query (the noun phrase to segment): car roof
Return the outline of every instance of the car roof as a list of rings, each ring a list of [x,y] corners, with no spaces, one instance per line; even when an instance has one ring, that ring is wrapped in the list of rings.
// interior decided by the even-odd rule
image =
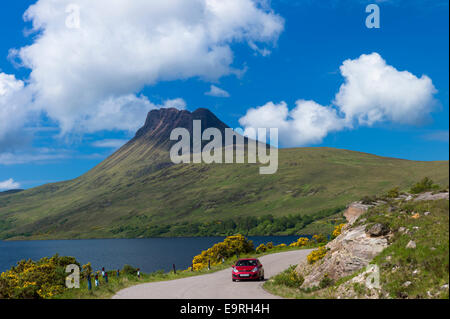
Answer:
[[[239,259],[239,261],[244,260],[253,260],[258,261],[258,259],[256,258],[243,258]]]

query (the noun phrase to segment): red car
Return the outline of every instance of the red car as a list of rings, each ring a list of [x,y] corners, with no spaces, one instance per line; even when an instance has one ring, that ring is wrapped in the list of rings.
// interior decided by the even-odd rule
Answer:
[[[239,259],[236,264],[232,266],[232,281],[241,280],[264,280],[264,270],[263,266],[259,260],[255,258],[247,258],[245,259]]]

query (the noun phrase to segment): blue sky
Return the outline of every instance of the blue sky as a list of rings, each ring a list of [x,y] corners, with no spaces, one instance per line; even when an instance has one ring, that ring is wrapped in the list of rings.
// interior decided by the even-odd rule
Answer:
[[[355,125],[340,124],[322,128],[323,136],[313,136],[309,139],[292,139],[290,143],[279,142],[289,146],[327,146],[371,153],[379,155],[416,160],[448,160],[449,148],[448,136],[449,122],[449,66],[448,1],[379,1],[381,16],[381,29],[368,29],[365,25],[365,6],[372,1],[302,1],[274,0],[264,10],[281,19],[282,29],[271,29],[268,38],[261,38],[250,22],[245,35],[234,34],[236,40],[229,41],[228,46],[232,53],[232,60],[221,74],[196,69],[191,60],[188,67],[180,66],[186,75],[180,76],[173,70],[179,67],[178,60],[188,59],[181,55],[173,60],[162,60],[168,65],[156,77],[136,84],[129,78],[138,77],[143,74],[124,75],[123,86],[120,78],[107,84],[111,87],[97,89],[114,94],[134,94],[141,106],[158,107],[169,101],[192,111],[199,107],[207,107],[232,128],[242,126],[241,120],[251,108],[256,109],[270,102],[277,106],[272,110],[279,111],[283,101],[289,110],[295,109],[297,100],[312,100],[319,105],[338,112],[349,110],[350,106],[336,107],[336,96],[345,80],[339,68],[345,60],[358,60],[362,54],[371,55],[374,51],[390,66],[399,71],[408,71],[418,79],[425,75],[431,80],[434,87],[433,104],[425,107],[413,105],[410,112],[416,112],[413,120],[405,122],[395,116],[366,125],[359,122]],[[0,154],[0,183],[27,188],[47,183],[74,178],[86,172],[115,150],[113,146],[132,137],[135,129],[126,129],[114,122],[109,128],[96,123],[102,120],[80,122],[73,108],[68,108],[69,117],[55,105],[37,110],[32,109],[23,117],[26,121],[7,132]],[[40,36],[38,32],[30,33],[31,24],[23,20],[23,14],[34,1],[19,1],[1,3],[0,18],[0,73],[14,75],[16,81],[23,81],[25,86],[32,86],[34,80],[30,80],[31,66],[19,66],[20,62],[11,50],[34,44]],[[212,85],[225,91],[230,96],[216,96],[206,95]],[[42,53],[37,50],[30,55],[34,59],[48,59],[51,51]],[[54,21],[39,10],[33,17],[50,21]],[[140,112],[132,119],[143,124],[146,118]],[[80,94],[69,92],[75,106]],[[0,128],[7,123],[10,115],[5,113]],[[48,83],[45,75],[41,75],[39,84]],[[271,54],[263,54],[262,47],[269,49]],[[291,127],[292,119],[286,119],[287,127]],[[80,23],[83,29],[83,10]],[[124,89],[131,82],[129,92]],[[247,18],[258,19],[256,14]],[[252,45],[253,41],[258,47],[257,51]],[[36,89],[33,96],[42,92]],[[151,69],[152,65],[146,65],[142,67]],[[134,112],[132,107],[124,112]],[[143,95],[148,101],[142,102]],[[342,115],[336,119],[344,120]]]

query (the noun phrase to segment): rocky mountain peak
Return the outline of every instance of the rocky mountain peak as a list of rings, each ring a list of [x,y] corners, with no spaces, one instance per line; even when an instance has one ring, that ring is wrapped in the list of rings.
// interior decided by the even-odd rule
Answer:
[[[138,130],[133,140],[145,140],[154,144],[161,145],[170,145],[170,134],[173,129],[178,128],[186,128],[192,135],[193,125],[193,120],[201,120],[202,126],[202,131],[208,128],[213,127],[218,129],[223,133],[228,126],[217,118],[212,112],[205,108],[199,108],[192,112],[185,110],[181,110],[174,108],[163,108],[151,110],[148,114],[144,126]]]

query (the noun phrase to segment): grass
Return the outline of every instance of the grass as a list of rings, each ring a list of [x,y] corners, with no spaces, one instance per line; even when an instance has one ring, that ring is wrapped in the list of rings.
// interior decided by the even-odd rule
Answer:
[[[371,222],[386,222],[392,229],[397,230],[390,246],[383,251],[374,261],[381,269],[381,282],[384,290],[393,298],[449,298],[449,290],[440,288],[445,284],[449,284],[449,200],[440,200],[438,201],[427,201],[416,203],[403,203],[393,212],[387,218],[380,213],[382,207],[372,210],[367,220]],[[405,248],[410,241],[415,241],[416,249]],[[399,227],[404,227],[408,230],[407,234],[398,231]],[[419,219],[412,218],[413,213],[419,213]],[[427,217],[424,212],[432,212]],[[412,283],[405,287],[406,282]]]
[[[210,270],[206,268],[197,271],[185,270],[176,271],[176,275],[172,272],[157,271],[149,274],[141,273],[141,277],[139,280],[136,275],[121,275],[118,279],[116,276],[116,272],[109,272],[108,283],[105,283],[104,279],[99,276],[100,283],[99,287],[94,287],[94,281],[92,278],[92,290],[89,291],[87,285],[87,280],[80,280],[80,288],[66,289],[64,293],[53,297],[56,299],[106,299],[111,297],[121,290],[138,284],[179,279],[212,273],[229,268],[236,262],[236,258],[228,258],[224,263],[212,266]],[[275,247],[272,249],[265,252],[257,253],[241,254],[239,258],[249,258],[253,257],[258,258],[270,254],[281,252],[304,249],[315,247],[315,245],[313,244],[302,247],[289,247],[281,248]]]
[[[391,201],[385,204],[372,208],[355,222],[355,226],[362,225],[369,227],[375,223],[382,223],[388,226],[393,233],[389,246],[380,253],[372,262],[378,265],[380,271],[381,297],[386,298],[426,298],[449,299],[449,288],[444,288],[449,282],[449,201],[444,199],[432,201]],[[368,290],[364,285],[350,281],[363,271],[358,271],[349,276],[339,279],[329,287],[323,289],[315,288],[307,290],[299,288],[299,285],[292,287],[283,283],[281,279],[286,277],[290,270],[290,268],[264,284],[264,288],[273,294],[288,298],[338,298],[342,292],[339,287],[350,287],[353,291],[353,297],[365,298]],[[416,242],[416,248],[405,248],[410,241]],[[431,213],[425,215],[425,211]]]
[[[291,266],[291,267],[280,273],[274,276],[263,284],[263,288],[274,295],[280,296],[284,298],[295,299],[309,299],[314,298],[314,295],[306,292],[306,291],[299,288],[300,284],[295,285],[299,280],[291,280],[292,274],[295,270],[295,266]]]
[[[135,142],[118,151],[89,172],[73,180],[45,185],[13,194],[1,195],[0,200],[0,239],[53,239],[146,237],[149,232],[156,236],[177,236],[170,233],[153,234],[154,227],[196,222],[203,223],[249,216],[261,216],[271,214],[275,217],[293,215],[312,216],[321,211],[345,205],[368,194],[378,194],[386,191],[394,184],[405,190],[414,182],[428,175],[438,184],[448,185],[449,161],[435,162],[421,162],[386,158],[364,153],[328,148],[296,148],[279,150],[279,168],[277,173],[272,175],[259,175],[257,164],[186,164],[163,166],[168,160],[166,151],[153,148],[148,144]],[[303,230],[314,232],[318,229],[331,230],[330,224],[316,223]],[[296,234],[304,232],[301,228]]]

